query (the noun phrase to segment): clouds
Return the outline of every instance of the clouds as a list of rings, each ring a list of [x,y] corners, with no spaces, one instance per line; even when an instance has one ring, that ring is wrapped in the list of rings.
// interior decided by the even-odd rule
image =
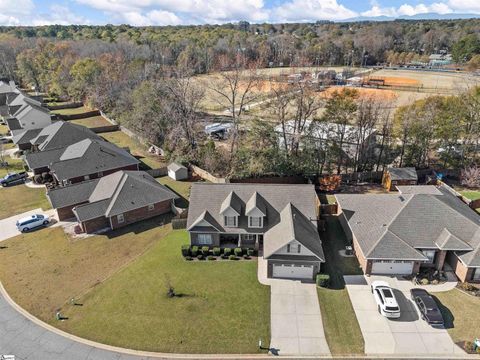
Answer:
[[[125,23],[138,26],[158,25],[209,24],[218,24],[246,20],[253,23],[270,22],[313,22],[317,20],[345,20],[360,16],[371,17],[386,16],[390,17],[411,16],[429,13],[445,14],[456,13],[471,13],[480,14],[480,0],[407,0],[394,7],[388,0],[374,0],[363,6],[364,10],[358,10],[365,3],[354,0],[44,0],[42,6],[35,6],[34,0],[0,0],[0,25],[91,24],[90,18],[94,24],[112,23],[116,24]]]

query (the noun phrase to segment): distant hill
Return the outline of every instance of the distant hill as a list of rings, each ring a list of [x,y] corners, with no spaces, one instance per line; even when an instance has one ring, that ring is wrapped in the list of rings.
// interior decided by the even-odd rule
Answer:
[[[423,14],[418,14],[411,16],[404,15],[404,16],[395,17],[383,16],[369,17],[361,16],[347,19],[339,22],[348,22],[371,21],[376,21],[380,22],[384,21],[407,20],[448,20],[469,19],[473,19],[480,18],[480,14],[452,13],[447,14],[429,13],[425,13]]]

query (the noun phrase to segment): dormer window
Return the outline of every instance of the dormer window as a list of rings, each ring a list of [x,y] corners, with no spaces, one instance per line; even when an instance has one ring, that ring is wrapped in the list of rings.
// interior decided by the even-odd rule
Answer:
[[[263,227],[263,217],[259,216],[250,216],[248,217],[249,221],[249,227],[252,228],[259,228]]]
[[[224,225],[227,227],[237,227],[237,217],[235,216],[224,216]]]

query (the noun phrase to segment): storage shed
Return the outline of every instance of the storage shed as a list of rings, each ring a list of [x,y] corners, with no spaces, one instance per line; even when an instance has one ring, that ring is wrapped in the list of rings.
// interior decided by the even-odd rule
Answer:
[[[188,169],[184,166],[180,164],[176,163],[172,163],[167,167],[168,171],[168,176],[173,179],[176,180],[183,180],[188,179]]]
[[[399,185],[405,186],[406,185],[417,185],[418,181],[417,173],[415,168],[413,167],[395,168],[391,167],[386,170],[383,176],[382,183],[385,188],[389,191],[396,191],[396,186]]]

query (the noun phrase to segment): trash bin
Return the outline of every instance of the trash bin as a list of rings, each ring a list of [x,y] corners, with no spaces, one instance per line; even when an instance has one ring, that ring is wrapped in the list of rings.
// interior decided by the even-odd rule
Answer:
[[[345,249],[345,254],[350,256],[353,255],[353,247],[351,246],[346,246]]]

